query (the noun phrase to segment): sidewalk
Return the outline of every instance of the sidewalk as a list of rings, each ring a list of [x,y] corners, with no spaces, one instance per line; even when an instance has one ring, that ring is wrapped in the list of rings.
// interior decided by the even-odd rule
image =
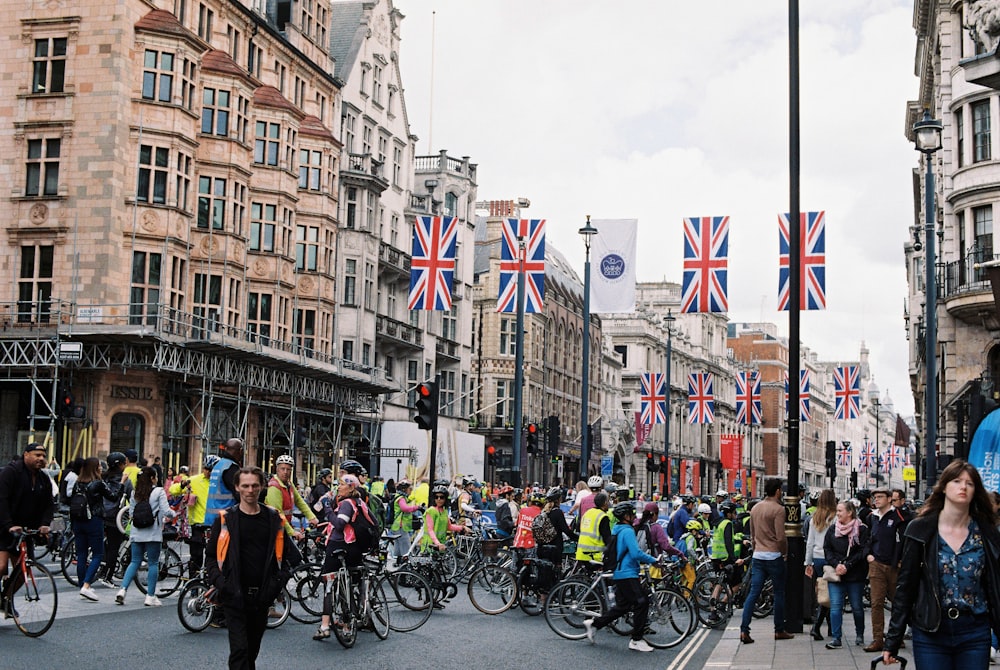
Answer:
[[[743,645],[739,639],[739,617],[742,612],[734,612],[733,618],[704,667],[708,670],[719,670],[725,668],[735,670],[800,670],[804,668],[870,670],[872,660],[882,653],[866,653],[861,646],[854,646],[855,633],[852,616],[847,614],[844,621],[844,647],[836,650],[827,650],[824,645],[831,639],[828,635],[824,641],[814,641],[809,634],[809,625],[804,626],[804,632],[795,635],[795,639],[776,641],[773,636],[773,618],[754,619],[751,632],[755,644]],[[907,648],[902,649],[900,655],[912,660],[907,640]],[[865,637],[866,645],[872,641],[868,630]],[[871,625],[866,611],[866,627]],[[825,623],[823,629],[825,635],[826,629]]]

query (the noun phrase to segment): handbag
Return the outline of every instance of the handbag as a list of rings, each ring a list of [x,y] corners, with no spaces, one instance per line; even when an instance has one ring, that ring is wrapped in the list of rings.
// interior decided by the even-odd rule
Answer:
[[[823,576],[816,579],[816,602],[823,607],[829,607],[831,603],[828,584],[827,580]]]
[[[828,582],[841,582],[841,577],[836,572],[834,567],[830,565],[824,565],[822,578]]]

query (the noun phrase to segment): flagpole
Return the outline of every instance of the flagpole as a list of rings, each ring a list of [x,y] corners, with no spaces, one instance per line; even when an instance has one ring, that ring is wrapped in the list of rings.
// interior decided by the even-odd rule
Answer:
[[[526,250],[524,238],[519,234],[518,261],[516,337],[515,384],[514,423],[512,440],[513,448],[513,465],[515,482],[510,482],[516,487],[520,487],[522,480],[522,464],[521,457],[522,445],[524,362],[524,327],[525,305],[525,258]]]

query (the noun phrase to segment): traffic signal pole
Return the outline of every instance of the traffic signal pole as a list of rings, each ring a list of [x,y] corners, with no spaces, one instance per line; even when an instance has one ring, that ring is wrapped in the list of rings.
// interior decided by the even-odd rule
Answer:
[[[511,484],[516,487],[520,487],[522,479],[522,463],[521,459],[522,443],[523,411],[524,359],[524,326],[525,304],[525,258],[526,250],[524,238],[519,236],[518,265],[517,303],[516,336],[515,340],[516,346],[514,404],[514,421],[512,437],[513,459],[513,471],[511,475]]]
[[[436,451],[438,431],[438,421],[436,408],[437,408],[438,399],[436,396],[433,400],[435,408],[434,419],[431,425],[430,435],[429,456],[429,486],[433,489],[433,482],[437,479],[436,472]],[[440,372],[435,377],[433,392],[438,395],[440,387]]]

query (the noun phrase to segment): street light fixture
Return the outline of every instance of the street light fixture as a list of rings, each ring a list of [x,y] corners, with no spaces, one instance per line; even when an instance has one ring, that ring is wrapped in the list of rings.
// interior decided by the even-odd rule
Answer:
[[[668,313],[663,320],[668,333],[666,352],[665,381],[665,422],[664,449],[665,465],[664,490],[666,494],[666,499],[670,500],[671,490],[671,480],[672,470],[669,449],[671,414],[671,371],[673,326],[676,319],[668,308]]]
[[[586,225],[578,230],[584,241],[585,247],[584,290],[583,303],[583,350],[581,428],[581,478],[586,479],[589,473],[589,419],[588,415],[589,405],[590,332],[590,298],[591,264],[590,260],[591,238],[598,233],[598,229],[591,224],[590,215],[586,215]]]
[[[933,168],[933,154],[942,147],[942,122],[931,118],[929,110],[925,109],[922,120],[915,123],[913,127],[915,149],[923,153],[926,160],[925,177],[925,209],[924,244],[926,248],[925,265],[926,276],[925,283],[925,365],[926,371],[924,420],[925,424],[926,476],[927,492],[931,491],[937,476],[936,452],[937,438],[937,364],[936,356],[937,334],[937,294],[935,269],[936,263],[936,237],[934,227],[935,211],[934,196],[935,184]]]

